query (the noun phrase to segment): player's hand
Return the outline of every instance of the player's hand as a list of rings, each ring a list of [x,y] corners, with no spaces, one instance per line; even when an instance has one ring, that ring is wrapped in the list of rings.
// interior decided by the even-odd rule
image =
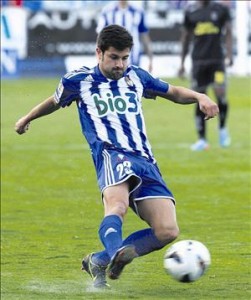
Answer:
[[[18,134],[22,134],[26,132],[29,128],[30,122],[27,122],[27,119],[24,117],[20,118],[16,123],[15,126],[15,130]]]
[[[205,115],[205,120],[209,120],[209,119],[213,118],[219,114],[219,108],[217,104],[210,99],[207,95],[203,94],[201,94],[201,96],[199,99],[199,105],[200,109]]]

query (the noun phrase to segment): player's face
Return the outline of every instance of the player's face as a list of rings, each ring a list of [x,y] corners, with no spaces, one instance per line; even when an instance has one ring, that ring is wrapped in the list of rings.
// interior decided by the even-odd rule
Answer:
[[[122,51],[117,50],[113,47],[109,47],[104,53],[98,48],[97,47],[97,52],[99,63],[99,65],[100,69],[104,76],[108,78],[113,80],[117,80],[121,78],[128,65],[128,60],[130,52],[130,48],[127,48]]]

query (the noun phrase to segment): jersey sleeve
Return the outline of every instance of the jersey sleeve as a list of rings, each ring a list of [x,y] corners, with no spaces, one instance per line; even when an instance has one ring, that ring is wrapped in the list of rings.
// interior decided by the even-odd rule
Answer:
[[[54,97],[55,101],[62,107],[68,106],[71,105],[72,102],[76,101],[79,97],[79,81],[77,81],[63,77],[60,81],[58,86],[55,92]]]
[[[140,79],[143,86],[143,97],[149,99],[156,99],[156,96],[167,92],[169,88],[169,84],[166,82],[158,78],[153,77],[150,73],[140,68],[138,68],[135,70]]]

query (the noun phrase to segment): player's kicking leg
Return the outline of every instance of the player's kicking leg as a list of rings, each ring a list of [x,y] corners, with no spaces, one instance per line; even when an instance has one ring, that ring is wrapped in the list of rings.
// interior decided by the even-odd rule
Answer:
[[[131,262],[132,262],[133,259],[139,255],[136,253],[135,246],[131,245],[127,245],[122,247],[115,253],[115,254],[112,258],[107,270],[108,277],[111,279],[118,279],[123,270],[125,266]]]

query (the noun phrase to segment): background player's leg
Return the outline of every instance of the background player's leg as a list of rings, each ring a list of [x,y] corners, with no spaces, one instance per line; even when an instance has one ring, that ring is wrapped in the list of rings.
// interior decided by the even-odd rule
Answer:
[[[224,147],[228,147],[231,143],[231,139],[228,132],[226,125],[227,118],[229,109],[229,104],[226,95],[226,82],[225,75],[224,71],[216,71],[215,74],[214,86],[213,87],[216,99],[217,99],[218,104],[220,113],[219,114],[219,142],[220,146]]]
[[[199,105],[197,104],[196,103],[195,112],[195,126],[198,138],[197,142],[191,145],[191,150],[196,151],[198,151],[207,150],[209,146],[206,135],[206,123],[204,119],[205,117],[204,113],[199,109]],[[198,92],[202,93],[206,93],[207,91],[207,86],[209,81],[208,72],[201,67],[203,66],[198,65],[194,65],[192,71],[192,89]]]
[[[195,124],[198,136],[199,139],[203,139],[206,140],[205,119],[204,121],[205,115],[200,109],[198,104],[196,104],[195,113]]]

